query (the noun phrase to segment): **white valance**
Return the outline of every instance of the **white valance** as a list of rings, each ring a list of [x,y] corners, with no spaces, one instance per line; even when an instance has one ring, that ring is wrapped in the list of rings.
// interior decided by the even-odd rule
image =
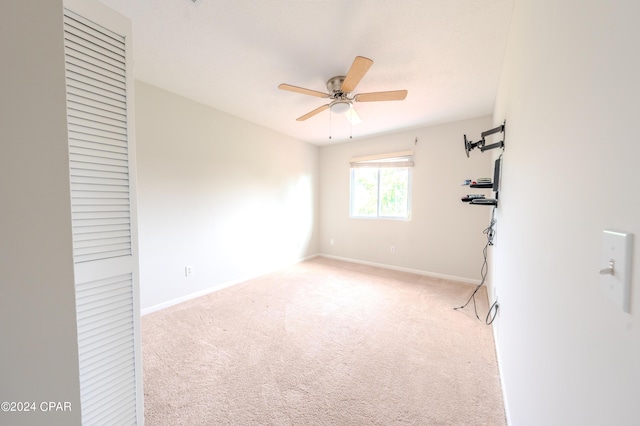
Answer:
[[[400,151],[402,152],[397,152],[352,158],[350,161],[350,165],[352,168],[357,167],[373,167],[377,168],[388,167],[410,167],[414,166],[413,157],[413,151]]]

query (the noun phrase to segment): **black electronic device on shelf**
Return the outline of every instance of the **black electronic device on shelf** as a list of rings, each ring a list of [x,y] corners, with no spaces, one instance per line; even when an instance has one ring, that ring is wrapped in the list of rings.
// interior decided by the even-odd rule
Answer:
[[[501,157],[502,159],[501,155],[496,161],[495,159],[494,168],[494,174],[492,186],[493,191],[497,193],[499,192],[499,188],[501,168]]]
[[[477,205],[490,205],[495,206],[498,204],[498,200],[496,199],[478,198],[480,199],[474,199],[470,201],[470,204]]]
[[[469,186],[472,188],[493,188],[493,183],[489,182],[491,183],[473,183]]]

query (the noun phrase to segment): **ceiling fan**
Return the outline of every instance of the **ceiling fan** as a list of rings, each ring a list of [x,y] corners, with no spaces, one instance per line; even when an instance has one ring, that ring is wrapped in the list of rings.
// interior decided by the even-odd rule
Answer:
[[[373,63],[372,60],[358,55],[354,60],[346,76],[336,76],[329,79],[326,84],[329,93],[322,92],[291,85],[283,83],[278,86],[279,89],[317,97],[331,99],[331,102],[315,109],[297,118],[297,121],[304,121],[328,109],[336,113],[345,113],[350,112],[346,115],[352,122],[359,119],[353,108],[353,102],[365,102],[388,101],[404,100],[408,94],[407,90],[400,90],[380,92],[360,93],[353,96],[349,96],[355,89],[358,84],[367,72]]]

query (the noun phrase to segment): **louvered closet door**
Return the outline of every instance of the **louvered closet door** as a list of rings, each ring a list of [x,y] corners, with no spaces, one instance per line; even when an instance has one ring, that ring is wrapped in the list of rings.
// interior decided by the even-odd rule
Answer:
[[[127,38],[67,10],[64,16],[66,73],[73,239],[75,269],[82,419],[83,424],[133,425],[140,421],[141,409],[139,398],[141,387],[139,341],[139,312],[137,297],[137,258],[135,250],[135,226],[127,90]]]

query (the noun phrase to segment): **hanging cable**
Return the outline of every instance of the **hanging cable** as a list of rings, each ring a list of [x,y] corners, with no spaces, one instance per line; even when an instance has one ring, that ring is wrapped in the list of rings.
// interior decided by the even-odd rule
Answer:
[[[349,115],[350,131],[350,139],[352,139],[352,135],[353,119],[353,113],[352,115],[353,110],[353,106],[351,106],[351,108],[349,112],[352,113]]]
[[[473,301],[474,311],[476,318],[479,319],[475,297],[476,294],[485,283],[488,270],[488,247],[493,244],[493,240],[495,233],[494,227],[495,223],[495,207],[492,211],[490,224],[483,232],[487,237],[487,241],[483,249],[483,263],[481,269],[481,282],[477,286],[465,304],[459,307],[452,308],[455,310],[463,309],[467,307],[471,301]],[[499,306],[496,300],[491,306],[485,320],[485,324],[490,325],[496,317]],[[493,315],[491,316],[492,311]]]

